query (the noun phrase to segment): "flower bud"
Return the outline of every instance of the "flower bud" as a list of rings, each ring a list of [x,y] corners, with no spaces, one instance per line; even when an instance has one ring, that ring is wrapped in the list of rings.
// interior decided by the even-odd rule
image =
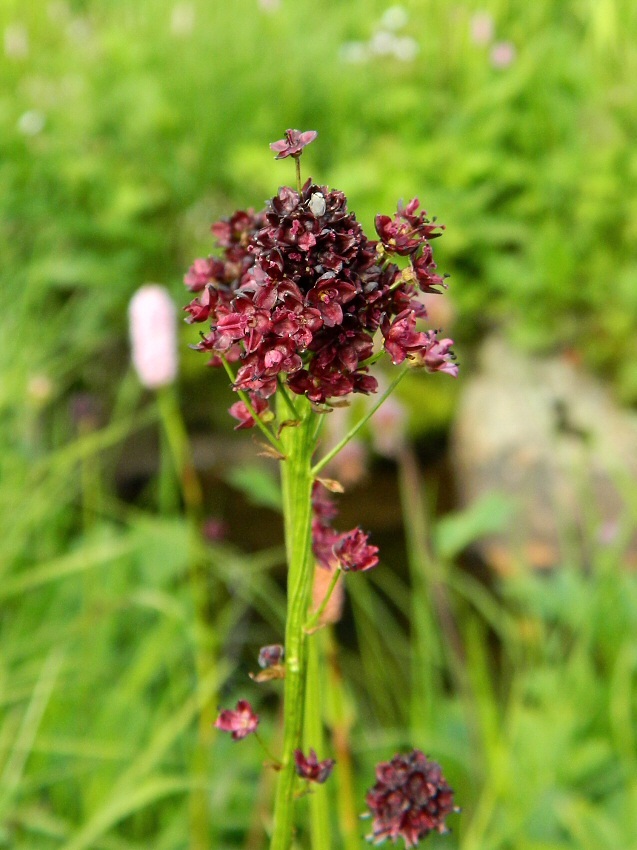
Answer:
[[[132,298],[129,307],[130,336],[132,349],[132,361],[141,383],[148,389],[157,389],[173,382],[176,378],[177,366],[176,310],[168,292],[163,286],[156,284],[148,284],[141,287]]]

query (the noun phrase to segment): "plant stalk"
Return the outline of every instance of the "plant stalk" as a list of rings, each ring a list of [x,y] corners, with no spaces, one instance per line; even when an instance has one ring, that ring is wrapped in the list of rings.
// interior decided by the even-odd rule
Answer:
[[[316,441],[314,435],[314,418],[310,404],[305,398],[301,397],[295,403],[300,416],[299,424],[283,426],[280,437],[285,457],[281,467],[285,539],[288,566],[286,631],[285,638],[284,737],[281,769],[278,776],[270,850],[288,850],[292,841],[294,825],[295,777],[294,750],[300,747],[302,741],[307,652],[307,636],[304,630],[311,596],[313,569],[311,555],[311,530],[312,508],[311,501],[313,478],[311,463]],[[280,423],[288,417],[287,406],[279,391],[277,402],[277,411]]]

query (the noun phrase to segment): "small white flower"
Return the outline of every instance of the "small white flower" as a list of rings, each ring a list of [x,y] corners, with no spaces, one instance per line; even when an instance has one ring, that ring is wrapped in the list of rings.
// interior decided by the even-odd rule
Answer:
[[[320,193],[313,193],[310,198],[308,206],[313,214],[317,217],[322,216],[325,212],[326,208],[326,204],[324,196]]]
[[[68,20],[71,16],[71,12],[67,3],[63,0],[52,0],[47,5],[47,14],[49,19],[53,22],[62,22]]]
[[[132,361],[141,383],[148,389],[156,389],[171,383],[176,379],[177,368],[176,308],[167,290],[159,284],[148,284],[141,287],[132,298],[129,307],[130,334],[132,351]]]
[[[491,42],[494,36],[494,21],[491,15],[487,12],[476,12],[471,18],[470,23],[470,29],[471,39],[474,44],[478,46],[483,46]]]
[[[194,29],[195,23],[195,9],[192,3],[182,2],[174,6],[171,13],[170,22],[170,30],[172,34],[178,37],[183,37],[191,35]]]
[[[356,41],[352,41],[346,42],[341,46],[339,53],[341,60],[349,64],[362,64],[368,60],[369,56],[367,46],[364,42]]]
[[[393,53],[398,60],[405,62],[411,62],[416,58],[419,52],[419,44],[415,39],[409,36],[404,36],[395,39],[393,47]]]
[[[383,30],[378,30],[372,37],[369,43],[369,48],[371,53],[378,56],[386,56],[393,55],[395,50],[395,45],[397,40],[394,34]]]
[[[18,130],[24,135],[29,136],[33,136],[37,135],[44,129],[46,122],[46,118],[44,114],[37,110],[29,110],[20,116],[17,123]]]
[[[409,20],[409,16],[407,11],[402,5],[395,5],[388,8],[381,17],[381,26],[385,29],[395,32],[406,26]]]
[[[13,59],[22,59],[27,57],[29,53],[29,39],[27,29],[22,24],[16,23],[6,27],[4,33],[4,52],[7,57]]]

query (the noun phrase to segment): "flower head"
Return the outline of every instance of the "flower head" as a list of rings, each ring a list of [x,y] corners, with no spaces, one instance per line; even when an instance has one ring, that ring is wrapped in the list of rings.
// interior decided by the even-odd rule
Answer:
[[[244,738],[248,735],[255,732],[259,723],[259,717],[252,709],[250,703],[246,700],[239,700],[234,710],[228,709],[221,711],[214,725],[218,729],[222,731],[231,732],[231,736],[233,740],[240,740]]]
[[[138,289],[130,302],[129,310],[130,333],[133,364],[141,383],[149,389],[156,389],[174,382],[177,372],[176,309],[168,292],[163,286],[156,284],[147,284]]]
[[[276,142],[270,144],[270,148],[277,153],[276,159],[282,159],[291,156],[298,158],[306,146],[315,140],[318,134],[317,131],[306,131],[302,132],[294,129],[288,129],[285,134],[285,138]]]
[[[430,240],[441,234],[442,228],[418,209],[418,199],[399,205],[395,217],[379,216],[376,222],[380,242],[368,240],[354,214],[348,211],[345,194],[307,181],[300,191],[283,186],[260,213],[241,211],[211,226],[220,249],[220,256],[196,259],[185,277],[186,286],[197,296],[185,309],[190,323],[209,322],[209,330],[193,348],[210,353],[209,365],[237,364],[234,390],[245,392],[259,417],[267,421],[269,400],[281,382],[291,391],[319,404],[354,393],[376,393],[377,379],[369,373],[368,362],[374,353],[374,338],[380,330],[393,363],[422,358],[430,371],[455,372],[446,365],[452,354],[415,324],[427,314],[420,296],[446,287],[433,262]],[[280,157],[298,155],[317,133],[288,130],[285,139],[272,145]],[[242,429],[254,426],[254,419],[244,402],[230,408]],[[390,258],[404,256],[409,265],[401,270]]]
[[[307,758],[299,748],[294,751],[294,757],[297,775],[307,780],[321,784],[325,782],[332,772],[335,762],[333,759],[326,759],[319,762],[316,753],[312,748]]]
[[[429,761],[421,751],[414,749],[410,754],[396,755],[391,761],[380,763],[376,769],[376,783],[367,795],[366,801],[372,821],[372,832],[368,839],[379,845],[389,837],[394,843],[398,837],[403,837],[406,848],[414,847],[433,830],[442,833],[447,831],[445,820],[450,813],[457,811],[453,803],[453,792],[444,779],[440,766],[435,762]]]

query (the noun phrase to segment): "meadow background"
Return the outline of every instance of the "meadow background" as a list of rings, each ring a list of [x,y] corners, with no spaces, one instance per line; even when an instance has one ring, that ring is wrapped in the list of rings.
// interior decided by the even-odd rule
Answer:
[[[451,274],[452,334],[464,368],[456,384],[441,375],[412,383],[406,394],[415,452],[424,464],[431,446],[444,448],[459,389],[479,342],[495,328],[524,351],[567,352],[603,381],[625,407],[637,405],[637,6],[630,0],[413,0],[396,7],[373,0],[236,0],[232,3],[154,0],[4,0],[0,8],[0,621],[0,847],[30,850],[158,850],[264,847],[272,788],[251,740],[237,745],[210,729],[216,707],[248,694],[264,715],[266,732],[276,736],[276,686],[249,683],[259,646],[278,640],[284,609],[281,531],[271,470],[259,464],[252,441],[231,432],[228,385],[188,349],[194,329],[181,330],[181,374],[175,395],[158,398],[142,390],[129,364],[126,311],[132,293],[149,280],[165,284],[179,306],[189,300],[180,281],[193,258],[210,252],[209,223],[239,207],[258,206],[293,176],[287,162],[275,164],[267,145],[290,127],[320,131],[302,163],[315,180],[343,190],[369,233],[374,215],[416,195],[448,228],[435,247],[439,268]],[[382,567],[352,583],[345,618],[331,636],[343,675],[326,718],[344,734],[352,755],[355,811],[362,811],[376,762],[416,745],[440,762],[464,812],[451,818],[453,835],[429,840],[430,846],[476,850],[624,850],[637,845],[637,587],[625,559],[626,534],[584,559],[569,549],[560,567],[541,577],[522,567],[500,580],[484,564],[480,577],[462,560],[464,546],[483,531],[480,511],[432,518],[432,505],[415,480],[376,460],[396,504],[359,497],[371,513],[356,517],[381,547]],[[225,523],[226,535],[195,536],[173,461],[187,434],[200,470],[206,517]],[[363,847],[364,822],[349,834],[342,788],[333,783],[335,846]]]

